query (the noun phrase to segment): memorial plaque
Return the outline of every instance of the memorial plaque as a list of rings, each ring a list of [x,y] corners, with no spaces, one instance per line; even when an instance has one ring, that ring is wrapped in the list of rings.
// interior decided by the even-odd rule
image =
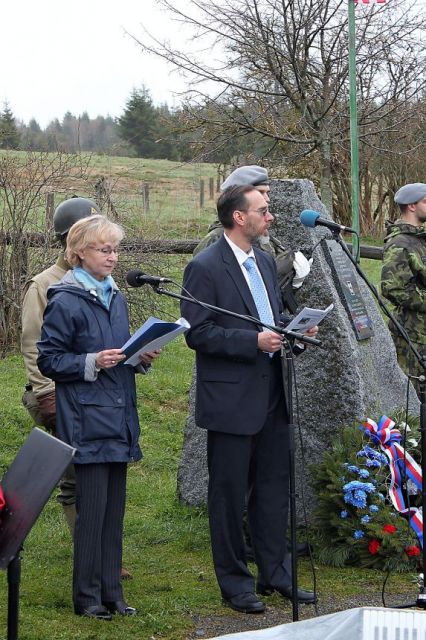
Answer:
[[[335,285],[340,295],[343,304],[347,312],[356,336],[357,340],[364,340],[369,338],[374,334],[372,322],[368,314],[358,283],[355,268],[341,247],[336,241],[325,239],[326,250],[326,254],[330,259],[328,261],[332,270],[332,274]]]

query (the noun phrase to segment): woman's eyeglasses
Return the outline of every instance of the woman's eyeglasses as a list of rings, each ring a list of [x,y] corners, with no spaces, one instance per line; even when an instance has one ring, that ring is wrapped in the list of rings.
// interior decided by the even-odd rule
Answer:
[[[118,248],[104,247],[100,248],[94,248],[95,250],[96,251],[106,256],[106,255],[110,255],[113,253],[116,255],[118,255]]]

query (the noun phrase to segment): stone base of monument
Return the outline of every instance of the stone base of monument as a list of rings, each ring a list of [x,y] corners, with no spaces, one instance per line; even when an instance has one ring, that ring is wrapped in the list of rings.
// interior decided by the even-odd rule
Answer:
[[[363,607],[343,611],[311,619],[273,627],[268,629],[231,634],[214,638],[211,640],[343,640],[403,640],[418,640],[426,637],[426,612],[418,610]]]

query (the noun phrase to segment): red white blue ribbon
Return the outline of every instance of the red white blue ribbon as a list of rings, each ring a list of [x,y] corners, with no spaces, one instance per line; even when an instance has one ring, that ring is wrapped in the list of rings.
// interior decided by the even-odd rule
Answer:
[[[389,417],[383,416],[377,425],[373,420],[368,419],[362,424],[372,441],[379,445],[389,460],[389,465],[391,476],[391,480],[389,488],[389,496],[396,510],[408,518],[410,525],[415,532],[423,548],[423,523],[422,514],[418,508],[406,506],[405,500],[402,489],[403,481],[407,476],[421,492],[422,488],[422,472],[420,466],[400,444],[402,437],[400,431],[395,428],[395,424]]]

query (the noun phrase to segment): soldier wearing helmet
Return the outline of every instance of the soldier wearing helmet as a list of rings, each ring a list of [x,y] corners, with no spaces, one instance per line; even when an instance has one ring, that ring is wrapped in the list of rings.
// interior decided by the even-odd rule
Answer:
[[[64,201],[56,208],[53,218],[54,229],[57,237],[61,241],[62,249],[57,259],[56,263],[37,275],[27,282],[24,288],[24,295],[22,307],[22,322],[21,349],[28,379],[22,401],[36,424],[44,427],[55,436],[55,383],[41,374],[36,364],[38,353],[36,344],[40,337],[44,311],[47,304],[47,289],[61,280],[69,268],[64,256],[67,234],[72,225],[80,219],[101,212],[98,206],[91,200],[80,197],[73,197]],[[60,493],[57,498],[63,508],[70,531],[73,536],[75,520],[75,480],[73,467],[71,464],[60,483]]]

